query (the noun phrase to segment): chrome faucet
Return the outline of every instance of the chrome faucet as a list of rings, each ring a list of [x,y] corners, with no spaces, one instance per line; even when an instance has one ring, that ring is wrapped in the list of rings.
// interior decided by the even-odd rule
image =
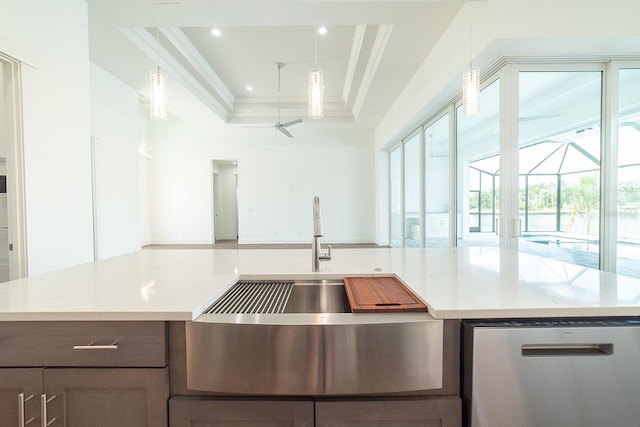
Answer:
[[[323,236],[319,202],[319,197],[315,196],[313,200],[313,232],[312,255],[312,271],[316,272],[320,270],[320,261],[327,261],[331,260],[331,245],[328,246],[328,251],[325,255],[321,253],[321,246],[319,238]]]

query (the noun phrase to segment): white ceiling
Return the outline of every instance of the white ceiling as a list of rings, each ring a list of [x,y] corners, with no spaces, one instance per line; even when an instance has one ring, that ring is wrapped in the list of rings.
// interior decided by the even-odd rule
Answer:
[[[281,99],[282,121],[306,116],[307,75],[314,62],[314,46],[317,51],[317,65],[325,71],[325,117],[320,123],[353,123],[360,128],[373,128],[380,121],[463,5],[465,0],[429,0],[395,1],[357,0],[347,1],[321,0],[88,0],[90,54],[92,61],[144,94],[148,89],[148,72],[157,65],[156,27],[160,28],[160,67],[169,75],[169,84],[178,81],[226,123],[274,123],[277,117],[278,81],[276,62],[286,63],[281,73]],[[315,36],[315,29],[319,25],[327,26],[328,34]],[[212,27],[220,28],[221,37],[211,36]],[[250,92],[246,90],[247,84],[255,89]]]

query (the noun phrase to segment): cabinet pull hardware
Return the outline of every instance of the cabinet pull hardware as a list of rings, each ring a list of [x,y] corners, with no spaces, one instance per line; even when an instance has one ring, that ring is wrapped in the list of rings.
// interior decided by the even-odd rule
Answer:
[[[73,346],[73,350],[116,350],[118,349],[118,345],[119,344],[116,343],[109,345],[75,345]]]
[[[18,423],[19,427],[25,427],[25,398],[24,393],[19,393],[18,396],[18,415],[19,420]]]
[[[31,395],[25,398],[25,393],[18,393],[18,409],[19,423],[19,427],[24,427],[35,419],[35,417],[30,418],[28,421],[25,421],[25,403],[35,397]]]
[[[56,398],[58,396],[54,395],[47,399],[46,393],[41,395],[41,413],[42,421],[41,426],[43,427],[47,427],[49,426],[57,420],[57,418],[53,418],[52,420],[48,421],[47,408],[47,404]]]

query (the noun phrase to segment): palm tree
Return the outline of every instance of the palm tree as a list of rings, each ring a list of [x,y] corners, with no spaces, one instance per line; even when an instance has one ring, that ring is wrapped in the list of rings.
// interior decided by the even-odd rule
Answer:
[[[572,227],[577,216],[581,216],[584,220],[586,224],[586,234],[590,234],[590,222],[592,213],[598,209],[599,205],[599,173],[591,175],[587,175],[580,178],[578,185],[565,188],[562,193],[563,205],[567,205],[571,207],[571,213],[568,228]]]

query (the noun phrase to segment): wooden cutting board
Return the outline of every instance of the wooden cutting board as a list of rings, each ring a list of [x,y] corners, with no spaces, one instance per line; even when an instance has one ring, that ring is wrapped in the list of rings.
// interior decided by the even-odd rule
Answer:
[[[422,312],[427,311],[427,307],[422,302],[414,293],[395,277],[345,277],[344,281],[346,293],[353,313],[374,312]]]

